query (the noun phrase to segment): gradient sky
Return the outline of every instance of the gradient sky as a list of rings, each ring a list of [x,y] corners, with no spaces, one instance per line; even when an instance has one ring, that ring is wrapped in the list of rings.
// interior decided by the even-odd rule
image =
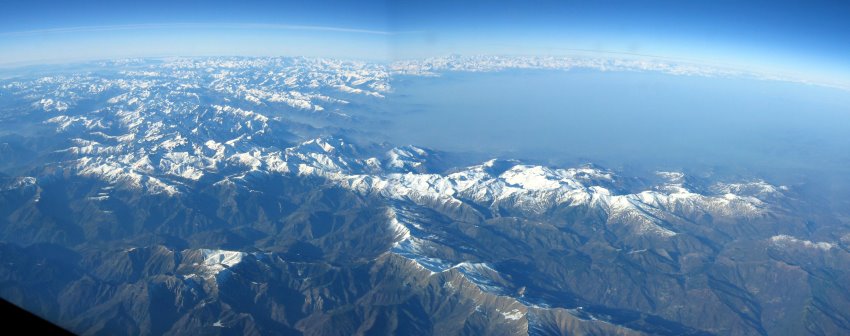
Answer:
[[[112,1],[2,1],[0,9],[0,66],[137,56],[255,55],[259,56],[284,55],[326,56],[382,60],[458,54],[513,54],[534,55],[569,54],[584,50],[603,52],[642,54],[778,73],[797,74],[811,79],[847,83],[850,78],[850,1],[435,1],[156,1],[134,2]]]

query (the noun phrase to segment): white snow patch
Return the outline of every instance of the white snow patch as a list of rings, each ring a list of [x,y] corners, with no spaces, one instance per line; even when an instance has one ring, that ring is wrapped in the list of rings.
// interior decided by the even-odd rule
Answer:
[[[509,312],[504,312],[500,311],[497,309],[502,315],[505,319],[512,320],[518,320],[524,317],[525,313],[522,312],[518,309],[514,309]]]
[[[217,250],[204,249],[200,251],[204,256],[204,260],[201,266],[203,267],[208,277],[213,276],[226,269],[234,266],[240,263],[247,253],[237,251]]]
[[[781,247],[789,247],[794,246],[807,248],[812,249],[819,249],[824,251],[828,251],[835,247],[835,245],[831,243],[825,242],[813,242],[809,240],[804,240],[796,238],[792,236],[782,234],[784,235],[777,235],[770,238],[770,242],[776,246]]]

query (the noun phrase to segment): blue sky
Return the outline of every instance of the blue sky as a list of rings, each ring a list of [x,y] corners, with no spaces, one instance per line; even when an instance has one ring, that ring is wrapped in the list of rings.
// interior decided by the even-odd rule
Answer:
[[[121,57],[185,55],[294,55],[342,57],[380,60],[437,56],[451,53],[470,54],[571,54],[579,50],[652,55],[735,67],[806,75],[815,78],[848,79],[850,67],[850,1],[444,1],[155,1],[135,2],[111,1],[4,1],[0,6],[0,65],[11,65]]]

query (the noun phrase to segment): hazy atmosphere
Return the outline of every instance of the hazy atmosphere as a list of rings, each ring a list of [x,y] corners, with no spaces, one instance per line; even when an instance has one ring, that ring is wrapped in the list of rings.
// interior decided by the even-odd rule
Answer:
[[[825,1],[678,1],[385,2],[195,1],[127,3],[100,1],[13,1],[0,4],[0,297],[12,328],[48,334],[117,335],[842,335],[850,332],[850,59],[850,4]]]

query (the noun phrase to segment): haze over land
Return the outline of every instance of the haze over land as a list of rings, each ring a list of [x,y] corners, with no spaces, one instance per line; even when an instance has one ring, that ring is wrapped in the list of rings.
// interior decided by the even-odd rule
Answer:
[[[115,3],[34,0],[4,4],[0,10],[0,290],[1,297],[78,334],[485,335],[836,335],[850,333],[850,62],[850,5],[838,2],[599,2],[537,1],[529,3],[482,2],[202,1]]]
[[[741,159],[763,147],[735,130],[762,129],[763,113],[777,129],[806,126],[796,114],[777,112],[778,104],[757,102],[795,87],[834,99],[805,105],[829,119],[846,100],[843,90],[701,72],[674,64],[560,58],[556,66],[522,70],[525,58],[453,57],[391,64],[307,58],[185,58],[104,62],[2,81],[2,251],[5,298],[79,333],[283,333],[350,334],[359,331],[408,334],[449,333],[561,334],[578,333],[668,334],[843,333],[847,271],[850,230],[839,196],[843,188],[826,189],[827,181],[840,181],[842,142],[806,148],[807,166],[799,171],[769,152]],[[696,87],[706,91],[705,104],[694,111],[712,111],[711,94],[726,97],[713,117],[676,114],[671,107],[686,105]],[[728,94],[728,83],[761,88],[758,97]],[[643,102],[645,83],[653,83],[656,96]],[[693,162],[684,154],[722,153]],[[792,102],[813,96],[785,97],[784,108],[796,109]],[[723,152],[735,140],[744,141],[737,152]],[[740,122],[721,132],[711,123]],[[613,71],[601,72],[597,65],[621,64]],[[679,152],[671,139],[686,139]],[[493,60],[514,66],[489,67]],[[592,165],[594,158],[616,166]],[[661,97],[686,100],[659,103]],[[627,120],[618,126],[614,114]]]

